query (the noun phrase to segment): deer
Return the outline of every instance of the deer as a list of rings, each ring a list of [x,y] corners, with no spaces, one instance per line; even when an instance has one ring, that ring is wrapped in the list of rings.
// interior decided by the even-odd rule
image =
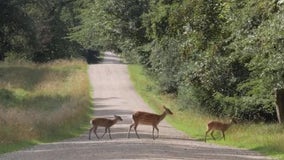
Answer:
[[[206,141],[207,134],[211,131],[211,135],[214,140],[215,140],[215,137],[213,135],[214,131],[217,130],[221,131],[224,139],[225,141],[225,131],[229,129],[230,128],[232,124],[236,123],[236,121],[233,117],[229,123],[225,123],[218,121],[210,121],[207,125],[207,130],[205,134],[205,143]]]
[[[91,120],[90,121],[91,126],[92,124],[92,128],[90,128],[89,133],[89,140],[91,140],[91,135],[92,129],[95,135],[96,135],[97,139],[100,139],[97,134],[96,131],[98,127],[98,126],[105,127],[105,131],[101,138],[103,138],[107,131],[108,131],[109,135],[109,138],[112,139],[110,132],[110,127],[117,123],[119,121],[123,121],[123,120],[120,116],[114,115],[114,119],[100,118],[95,118]]]
[[[173,114],[170,109],[169,109],[164,106],[163,105],[164,111],[161,115],[140,111],[135,112],[132,116],[134,122],[131,124],[128,133],[128,139],[130,136],[130,132],[133,126],[137,137],[139,140],[140,138],[137,132],[137,127],[139,124],[148,125],[152,125],[153,128],[152,133],[153,141],[154,139],[159,137],[159,130],[158,125],[168,114],[173,115]],[[156,129],[157,131],[157,135],[155,138],[154,134],[154,130]]]

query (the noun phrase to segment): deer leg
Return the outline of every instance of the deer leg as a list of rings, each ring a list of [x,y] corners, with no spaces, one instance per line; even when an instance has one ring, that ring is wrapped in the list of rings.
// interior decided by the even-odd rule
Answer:
[[[213,135],[214,131],[212,129],[211,133],[211,137],[215,140],[215,137]]]
[[[205,134],[205,143],[206,141],[207,135],[210,131],[210,129],[208,129]]]
[[[140,138],[137,132],[137,128],[138,124],[137,123],[134,127],[135,132],[138,139],[140,139]]]
[[[134,125],[134,124],[135,123],[131,124],[128,132],[128,136],[126,137],[130,138],[130,132],[131,130]]]
[[[99,139],[100,139],[97,134],[96,132],[97,128],[98,127],[94,127],[94,132],[98,140]]]
[[[155,140],[154,133],[154,128],[153,126],[152,132],[152,136],[153,140]]]
[[[224,139],[225,141],[225,134],[223,130],[222,133]]]
[[[110,132],[110,128],[108,128],[109,138],[112,139]]]
[[[103,138],[107,131],[107,127],[106,126],[105,131],[101,138]]]
[[[153,138],[154,136],[154,127],[157,131],[157,136],[154,138],[158,138],[159,136],[159,130],[157,126],[154,126],[153,129]]]
[[[89,140],[91,140],[91,133],[94,128],[93,126],[91,129],[90,127],[89,134]]]

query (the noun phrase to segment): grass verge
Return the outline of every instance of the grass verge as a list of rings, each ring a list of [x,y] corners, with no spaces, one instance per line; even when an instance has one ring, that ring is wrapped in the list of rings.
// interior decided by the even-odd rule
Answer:
[[[164,104],[170,108],[174,112],[174,116],[167,116],[167,121],[176,128],[182,131],[191,137],[200,140],[204,141],[204,136],[206,129],[206,125],[208,121],[216,118],[193,111],[187,110],[180,110],[177,102],[174,96],[170,95],[163,95],[158,92],[157,86],[151,78],[147,76],[142,67],[138,65],[129,65],[128,69],[130,74],[130,77],[136,90],[150,107],[158,113],[162,112],[162,108],[160,106]],[[256,151],[274,158],[280,159],[284,159],[284,144],[282,143],[284,140],[284,126],[276,124],[249,124],[241,124],[233,125],[226,133],[226,141],[223,140],[220,133],[216,132],[214,134],[217,139],[216,141],[212,140],[211,137],[208,137],[208,143],[213,143],[221,145],[234,146],[234,147],[243,148]]]
[[[49,142],[76,136],[83,132],[86,128],[88,123],[86,123],[89,119],[88,113],[90,113],[91,99],[88,91],[90,88],[87,73],[87,66],[85,62],[81,60],[58,60],[45,64],[14,64],[0,63],[0,154],[20,149],[25,147],[44,142]]]

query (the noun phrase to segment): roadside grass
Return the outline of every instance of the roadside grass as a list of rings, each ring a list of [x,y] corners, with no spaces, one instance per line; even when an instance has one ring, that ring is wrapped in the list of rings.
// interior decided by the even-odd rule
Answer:
[[[88,124],[89,117],[88,113],[91,113],[91,99],[89,93],[90,88],[87,73],[87,64],[82,60],[58,60],[45,64],[21,63],[17,64],[0,63],[0,154],[20,149],[25,147],[44,142],[48,142],[73,137],[85,131]]]
[[[152,109],[158,113],[162,113],[162,105],[166,105],[174,112],[174,116],[167,116],[166,120],[172,125],[176,128],[182,131],[188,135],[188,136],[196,139],[201,141],[205,140],[204,139],[207,121],[214,120],[229,121],[216,118],[196,111],[185,110],[181,110],[174,96],[170,95],[163,95],[158,92],[155,82],[147,75],[141,66],[137,65],[129,65],[128,70],[133,84],[136,90],[141,96],[144,100]],[[243,148],[256,151],[274,158],[280,159],[284,159],[284,126],[277,124],[268,124],[262,123],[258,124],[248,123],[238,124],[232,126],[226,133],[226,140],[224,141],[220,132],[214,132],[214,136],[216,137],[216,141],[213,140],[210,135],[207,138],[207,143],[213,143],[221,145],[231,146],[241,148]]]

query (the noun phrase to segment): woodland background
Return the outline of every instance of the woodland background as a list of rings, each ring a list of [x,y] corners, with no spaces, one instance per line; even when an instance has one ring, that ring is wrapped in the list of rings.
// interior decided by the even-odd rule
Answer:
[[[275,100],[273,93],[275,88],[284,88],[284,0],[127,0],[42,0],[1,0],[0,5],[0,59],[5,62],[24,61],[30,61],[38,63],[44,63],[58,59],[70,59],[85,56],[104,50],[112,50],[126,58],[128,62],[142,64],[147,71],[157,83],[161,93],[174,95],[178,100],[180,109],[191,109],[211,114],[220,117],[230,117],[234,116],[246,121],[257,121],[272,122],[276,121]]]

